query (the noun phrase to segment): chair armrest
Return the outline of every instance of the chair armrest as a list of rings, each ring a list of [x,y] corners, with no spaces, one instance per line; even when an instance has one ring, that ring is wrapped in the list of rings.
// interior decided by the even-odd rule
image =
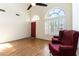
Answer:
[[[53,38],[59,38],[59,36],[53,36]]]
[[[53,36],[53,38],[50,38],[54,41],[55,41],[59,40],[59,36]]]
[[[52,38],[52,43],[60,43],[61,41],[57,38]]]

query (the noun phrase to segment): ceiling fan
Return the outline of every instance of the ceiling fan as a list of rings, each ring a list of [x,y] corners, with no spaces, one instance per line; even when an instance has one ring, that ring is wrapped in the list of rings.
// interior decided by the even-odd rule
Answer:
[[[26,9],[29,10],[33,5],[38,6],[47,7],[48,5],[44,3],[33,3],[35,4],[30,4],[28,8]]]

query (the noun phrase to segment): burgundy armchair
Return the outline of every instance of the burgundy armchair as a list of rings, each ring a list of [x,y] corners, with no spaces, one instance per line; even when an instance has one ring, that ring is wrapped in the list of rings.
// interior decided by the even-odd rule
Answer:
[[[52,41],[52,43],[56,43],[54,44],[60,43],[60,42],[62,39],[64,30],[60,30],[59,32],[59,36],[53,36]]]
[[[78,32],[77,31],[69,30],[65,30],[63,33],[63,37],[60,44],[53,44],[51,41],[49,44],[49,49],[52,54],[52,55],[57,56],[75,56],[76,54],[77,47],[78,39]]]

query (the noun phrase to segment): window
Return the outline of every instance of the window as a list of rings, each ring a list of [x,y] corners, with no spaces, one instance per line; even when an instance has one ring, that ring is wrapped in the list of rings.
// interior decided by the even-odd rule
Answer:
[[[32,22],[36,22],[35,21],[39,20],[39,16],[38,15],[34,15],[32,18]]]
[[[63,10],[59,8],[55,8],[55,9],[50,10],[47,14],[45,21],[45,34],[54,35],[59,35],[59,30],[61,30],[65,29],[65,15],[64,10]]]

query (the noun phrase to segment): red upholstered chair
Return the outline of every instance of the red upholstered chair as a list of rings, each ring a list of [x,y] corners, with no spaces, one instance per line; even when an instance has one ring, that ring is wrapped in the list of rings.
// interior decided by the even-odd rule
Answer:
[[[60,43],[60,42],[62,39],[64,30],[60,30],[59,32],[59,36],[53,36],[52,41],[52,43],[56,43],[54,44]]]
[[[77,47],[78,39],[78,32],[77,31],[69,30],[65,30],[63,33],[63,37],[61,43],[59,44],[53,44],[51,41],[49,44],[49,49],[52,54],[52,55],[57,56],[75,56],[76,54]]]

